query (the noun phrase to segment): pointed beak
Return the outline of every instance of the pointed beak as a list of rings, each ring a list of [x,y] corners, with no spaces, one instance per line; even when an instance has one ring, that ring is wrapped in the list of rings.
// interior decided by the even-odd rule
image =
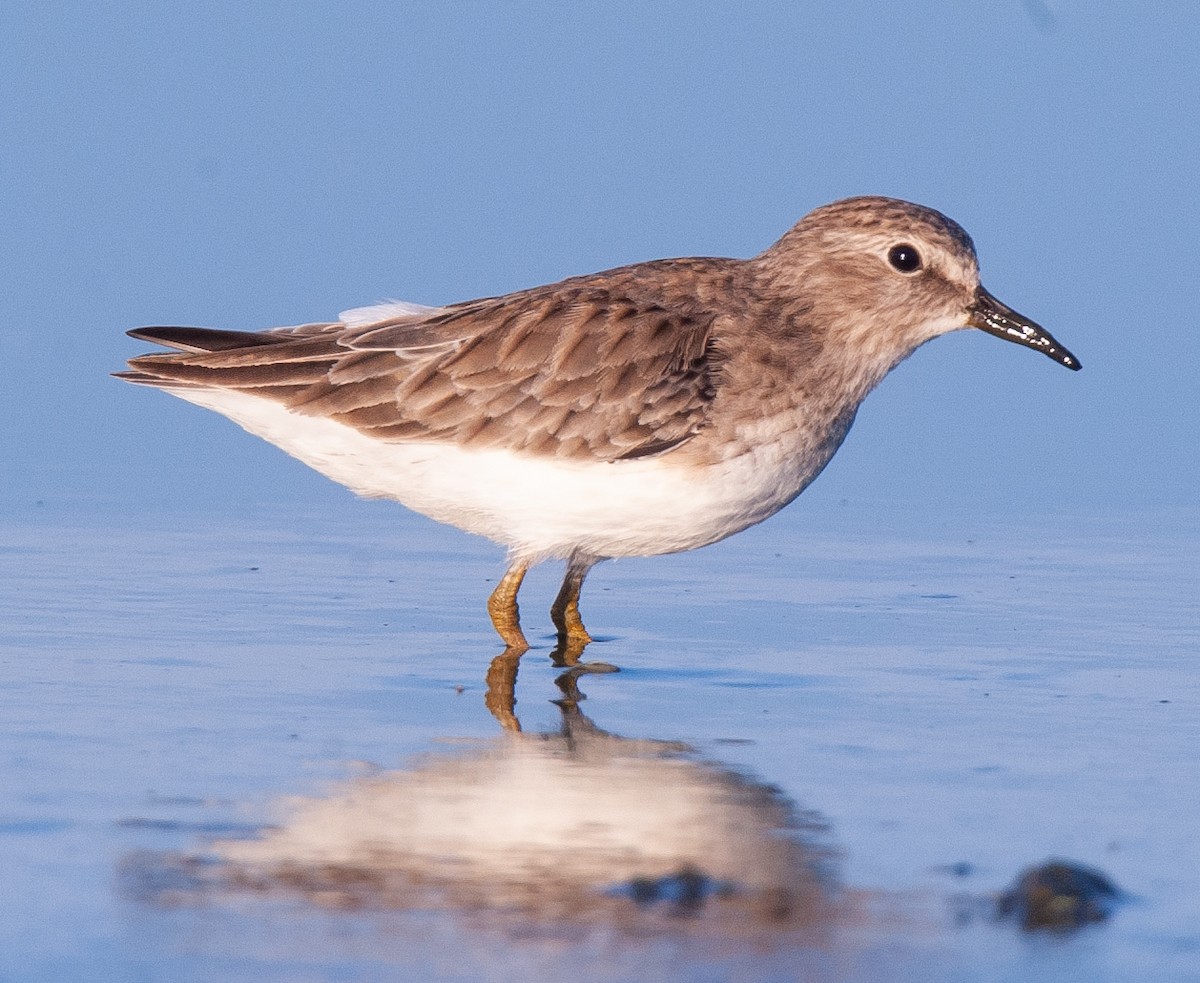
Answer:
[[[1038,324],[1014,311],[979,286],[976,292],[975,302],[969,309],[968,325],[977,328],[1001,338],[1042,352],[1057,362],[1073,370],[1081,369],[1080,361]]]

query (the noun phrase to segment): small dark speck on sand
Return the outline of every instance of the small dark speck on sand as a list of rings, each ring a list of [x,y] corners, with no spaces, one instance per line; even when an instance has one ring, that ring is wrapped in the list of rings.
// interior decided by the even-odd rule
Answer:
[[[960,861],[939,866],[934,868],[935,872],[945,874],[957,878],[966,878],[972,876],[975,872],[975,868],[973,864],[968,861]]]

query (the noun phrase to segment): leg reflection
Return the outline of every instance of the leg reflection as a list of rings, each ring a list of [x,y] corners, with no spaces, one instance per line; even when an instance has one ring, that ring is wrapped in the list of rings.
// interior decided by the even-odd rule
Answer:
[[[516,702],[515,689],[522,650],[508,647],[491,661],[486,676],[485,705],[504,729],[513,733],[520,733],[522,728],[515,711]],[[581,721],[592,726],[578,709],[578,704],[587,697],[579,689],[577,680],[582,675],[619,672],[618,667],[605,663],[589,663],[572,666],[555,678],[555,684],[562,694],[561,698],[553,701],[562,711],[564,725],[569,732],[571,723]]]
[[[520,658],[524,651],[510,646],[492,660],[486,675],[485,705],[505,730],[516,733],[521,731],[520,723],[515,713],[515,687]]]

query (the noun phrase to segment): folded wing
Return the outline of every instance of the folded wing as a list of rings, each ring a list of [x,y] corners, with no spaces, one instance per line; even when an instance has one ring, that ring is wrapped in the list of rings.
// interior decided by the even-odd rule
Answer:
[[[239,390],[280,403],[297,413],[326,416],[379,440],[451,442],[468,447],[503,448],[539,455],[614,461],[662,453],[680,445],[704,427],[718,384],[721,357],[712,312],[686,288],[691,261],[665,261],[674,277],[645,278],[645,264],[515,294],[433,309],[391,304],[346,313],[341,321],[252,333],[189,328],[142,328],[129,334],[176,350],[134,358],[122,379],[168,389],[203,388]],[[670,293],[646,289],[647,282],[673,283]]]

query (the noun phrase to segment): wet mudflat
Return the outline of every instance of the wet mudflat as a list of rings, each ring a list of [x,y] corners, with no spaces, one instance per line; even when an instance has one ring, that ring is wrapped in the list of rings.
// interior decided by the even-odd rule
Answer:
[[[502,564],[497,550],[389,507],[349,501],[336,514],[220,513],[136,517],[96,505],[12,507],[0,533],[0,865],[0,980],[769,979],[867,980],[1200,979],[1200,669],[1200,520],[1180,512],[1114,516],[904,515],[874,506],[796,508],[730,541],[689,555],[601,565],[589,580],[582,611],[596,641],[576,668],[551,665],[548,615],[558,569],[536,570],[522,593],[524,624],[535,649],[507,665],[482,607]],[[1082,929],[1029,931],[998,902],[1023,869],[1059,857],[1102,871],[1122,896]]]

